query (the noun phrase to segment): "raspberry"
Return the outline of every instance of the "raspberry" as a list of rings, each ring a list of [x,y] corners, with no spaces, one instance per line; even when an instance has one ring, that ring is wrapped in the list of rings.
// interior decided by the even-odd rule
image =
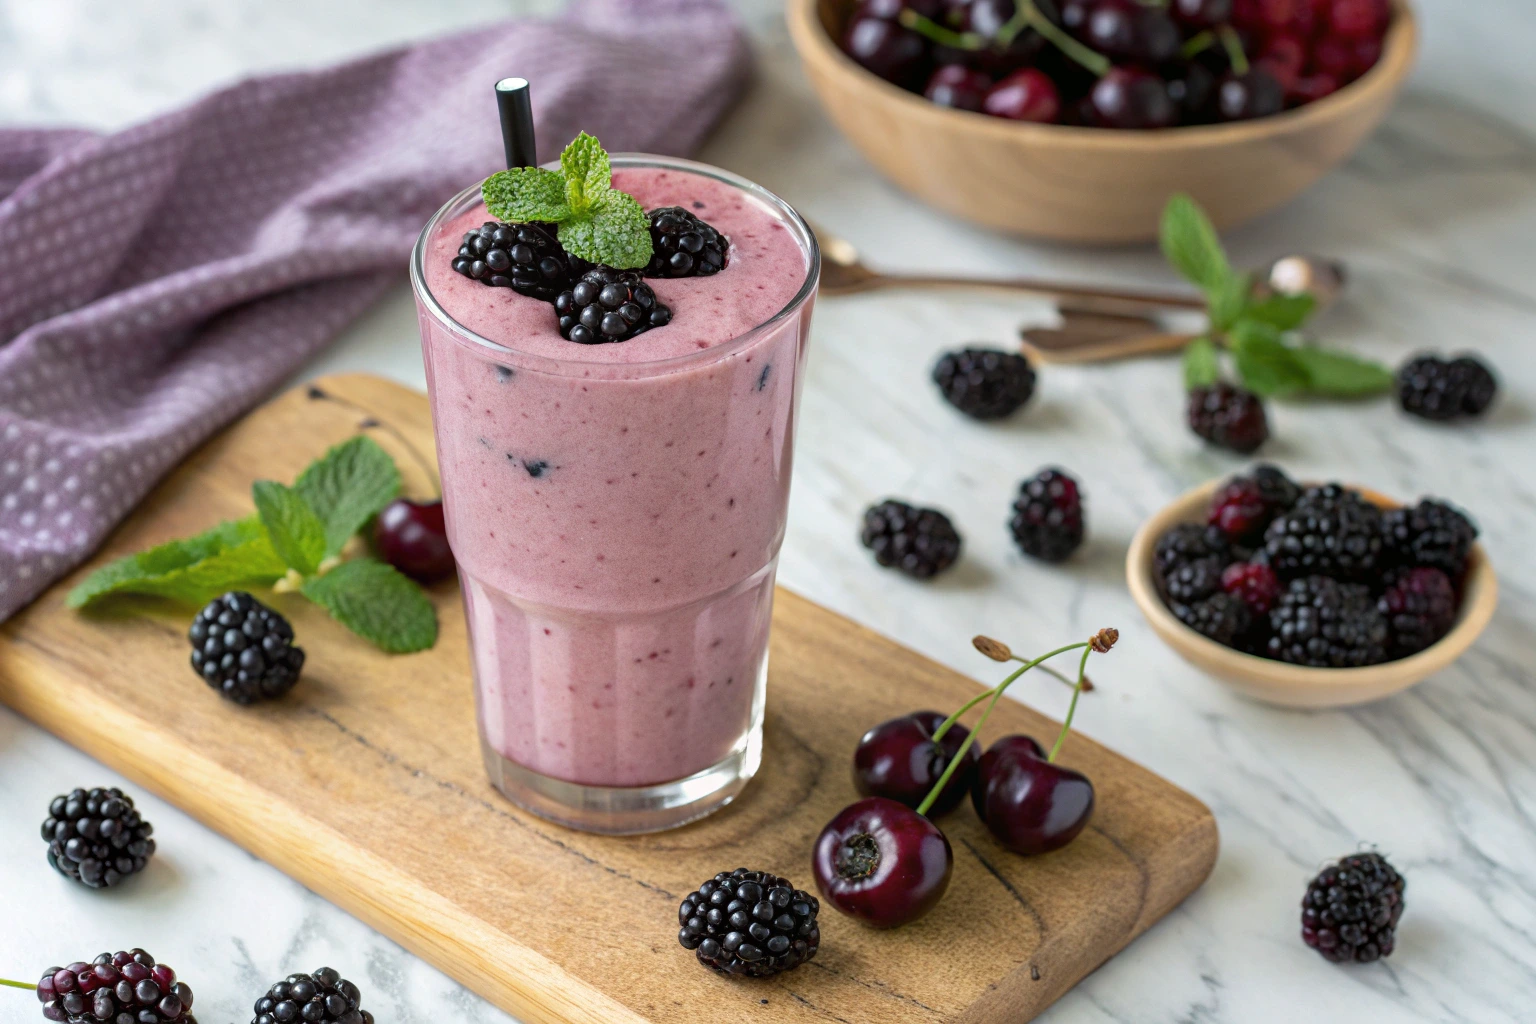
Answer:
[[[1365,585],[1342,583],[1327,577],[1314,575],[1293,580],[1270,612],[1270,625],[1273,631],[1267,646],[1269,656],[1289,663],[1317,667],[1346,668],[1377,664],[1387,659],[1388,625]]]
[[[1387,0],[1333,0],[1328,9],[1328,26],[1335,35],[1348,38],[1378,38],[1384,33],[1391,16],[1391,11]]]
[[[962,540],[948,517],[934,509],[919,508],[893,499],[889,499],[865,511],[860,541],[873,552],[879,565],[893,568],[919,579],[929,578],[953,565],[959,555]]]
[[[1366,853],[1346,857],[1321,871],[1309,885],[1301,903],[1302,938],[1305,943],[1333,962],[1370,962],[1391,954],[1395,944],[1395,930],[1404,909],[1405,880],[1379,853]]]
[[[732,872],[721,872],[684,898],[679,908],[679,943],[686,949],[694,950],[700,963],[720,974],[766,977],[794,968],[814,957],[819,947],[818,900],[804,891],[796,889],[786,879],[764,872],[739,868]]]
[[[1207,522],[1218,527],[1235,542],[1258,540],[1274,517],[1294,506],[1300,495],[1300,489],[1285,473],[1273,465],[1259,464],[1248,475],[1235,477],[1220,489],[1213,499]]]
[[[1281,588],[1278,578],[1272,569],[1266,565],[1240,562],[1228,565],[1221,575],[1220,585],[1223,591],[1243,601],[1256,616],[1266,616],[1280,596]]]
[[[1436,568],[1414,568],[1405,571],[1388,586],[1378,601],[1378,610],[1387,620],[1390,629],[1394,656],[1405,657],[1426,649],[1449,632],[1457,617],[1457,600],[1455,590],[1446,574]]]
[[[1027,403],[1034,391],[1036,376],[1026,358],[1020,354],[988,349],[968,348],[943,355],[933,367],[932,377],[946,400],[962,413],[980,420],[998,419],[1008,416]]]
[[[1245,454],[1255,451],[1269,436],[1266,416],[1262,400],[1253,393],[1224,382],[1210,386],[1192,389],[1188,394],[1187,421],[1192,431],[1212,444]]]
[[[1471,548],[1478,534],[1477,527],[1464,512],[1447,503],[1425,498],[1415,506],[1388,510],[1383,516],[1384,543],[1388,556],[1401,565],[1438,568],[1453,580],[1459,580],[1465,571]]]
[[[1279,576],[1286,579],[1313,574],[1347,579],[1370,580],[1376,575],[1383,547],[1382,515],[1379,509],[1365,501],[1357,492],[1335,484],[1308,489],[1292,509],[1274,519],[1266,530],[1263,549],[1269,564]]]
[[[1222,592],[1218,592],[1192,604],[1173,603],[1169,608],[1180,622],[1224,646],[1235,647],[1252,625],[1252,617],[1247,606],[1240,600]]]
[[[1013,506],[1015,513],[1011,521],[1011,531],[1019,547],[1025,554],[1049,562],[1062,562],[1081,545],[1085,534],[1085,519],[1080,488],[1075,479],[1057,468],[1048,468],[1022,483],[1019,495]]]

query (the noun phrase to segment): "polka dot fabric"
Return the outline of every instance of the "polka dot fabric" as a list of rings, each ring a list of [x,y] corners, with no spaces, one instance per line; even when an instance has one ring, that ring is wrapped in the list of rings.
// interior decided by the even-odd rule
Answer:
[[[502,152],[492,84],[514,73],[533,81],[541,160],[551,159],[579,129],[596,134],[610,151],[690,152],[739,93],[751,63],[737,24],[715,0],[587,0],[555,20],[506,22],[321,70],[248,79],[173,113],[106,137],[76,130],[0,129],[0,622],[89,555],[159,479],[206,437],[271,391],[404,274],[409,251],[426,218],[463,186],[498,169]]]

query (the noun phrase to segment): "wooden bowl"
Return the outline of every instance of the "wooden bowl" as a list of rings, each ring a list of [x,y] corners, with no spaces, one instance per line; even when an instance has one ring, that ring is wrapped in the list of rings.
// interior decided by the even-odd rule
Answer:
[[[1234,226],[1285,203],[1349,156],[1384,117],[1412,66],[1417,47],[1418,25],[1405,0],[1394,0],[1396,14],[1377,65],[1363,77],[1327,98],[1278,115],[1237,123],[1147,131],[1113,130],[1026,123],[941,107],[881,79],[845,56],[836,43],[855,0],[786,0],[790,32],[811,83],[834,122],[868,160],[897,185],[932,206],[989,228],[1036,237],[1077,243],[1127,243],[1155,239],[1161,211],[1170,193],[1187,191],[1205,207],[1219,229]]]
[[[1448,666],[1468,649],[1491,620],[1497,601],[1497,579],[1481,545],[1474,545],[1456,624],[1446,636],[1425,650],[1401,660],[1360,668],[1334,669],[1303,667],[1249,655],[1216,643],[1179,622],[1165,606],[1152,579],[1155,541],[1167,528],[1182,523],[1203,523],[1214,493],[1225,480],[1214,480],[1187,492],[1142,524],[1131,542],[1125,566],[1131,595],[1157,634],[1182,657],[1252,699],[1276,705],[1303,708],[1345,707],[1373,701],[1405,689]],[[1401,504],[1370,490],[1361,489],[1365,498],[1386,509]]]

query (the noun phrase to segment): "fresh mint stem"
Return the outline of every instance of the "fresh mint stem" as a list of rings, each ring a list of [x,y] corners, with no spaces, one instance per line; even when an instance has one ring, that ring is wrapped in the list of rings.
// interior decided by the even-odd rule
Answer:
[[[1186,59],[1190,59],[1205,51],[1217,43],[1216,34],[1211,30],[1207,29],[1197,33],[1184,42],[1181,48],[1180,55]]]
[[[977,737],[1002,695],[1011,684],[1026,672],[1043,662],[1059,654],[1081,647],[1088,647],[1090,642],[1081,642],[1059,648],[1026,663],[991,690],[985,691],[969,701],[936,729],[933,738],[935,742],[939,741],[960,716],[982,701],[990,698],[990,703],[975,727],[969,734],[936,783],[916,810],[919,815],[925,815],[948,783]],[[1074,701],[1079,690],[1074,693]]]
[[[1221,42],[1228,55],[1233,71],[1238,75],[1246,75],[1250,69],[1250,65],[1243,48],[1241,40],[1234,29],[1229,25],[1223,25],[1217,30]]]
[[[1087,659],[1092,652],[1092,646],[1085,647],[1079,666],[1077,686],[1075,686],[1068,710],[1057,738],[1047,758],[1048,762],[1054,762],[1061,749],[1070,730],[1080,695],[1083,689]]]
[[[986,40],[978,34],[956,32],[909,8],[903,8],[897,18],[903,26],[919,34],[940,45],[970,51],[981,50],[986,44]]]
[[[1032,0],[1019,0],[1018,12],[1032,28],[1066,55],[1097,76],[1102,77],[1111,69],[1111,63],[1108,58],[1075,39],[1042,14]]]
[[[38,987],[35,983],[30,984],[3,978],[0,978],[0,985],[33,991]]]

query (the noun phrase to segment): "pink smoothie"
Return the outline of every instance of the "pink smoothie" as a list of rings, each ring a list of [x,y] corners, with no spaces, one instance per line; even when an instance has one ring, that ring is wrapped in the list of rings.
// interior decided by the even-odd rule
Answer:
[[[649,281],[673,322],[621,343],[584,346],[560,338],[552,305],[463,277],[449,267],[464,232],[492,218],[478,202],[442,222],[427,241],[419,282],[465,335],[422,302],[421,320],[450,541],[458,562],[471,635],[482,737],[500,755],[539,774],[590,786],[638,786],[677,780],[715,765],[743,745],[760,719],[774,569],[784,530],[797,397],[811,302],[789,308],[808,282],[808,254],[784,215],[735,185],[677,169],[616,169],[613,183],[647,207],[683,205],[731,239],[727,268],[713,277]]]

